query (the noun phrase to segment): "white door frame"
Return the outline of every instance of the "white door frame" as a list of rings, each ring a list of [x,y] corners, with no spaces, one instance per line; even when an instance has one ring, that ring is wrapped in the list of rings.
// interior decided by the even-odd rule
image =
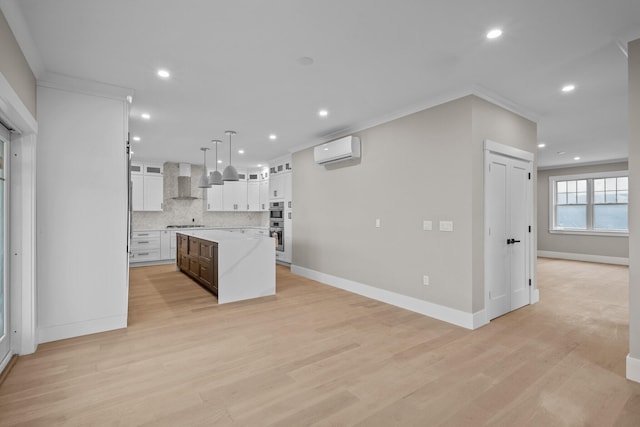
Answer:
[[[489,292],[487,272],[488,258],[490,252],[488,246],[488,236],[487,203],[486,199],[487,193],[486,183],[489,170],[489,153],[493,153],[513,158],[524,161],[530,164],[533,176],[533,170],[534,154],[520,149],[493,141],[487,139],[484,142],[484,185],[483,189],[484,193],[483,199],[484,207],[484,230],[483,234],[484,238],[484,301],[485,323],[490,323],[488,307],[489,301]],[[535,245],[536,227],[534,223],[534,204],[533,202],[535,187],[533,178],[531,181],[531,197],[528,198],[528,204],[527,209],[530,214],[530,220],[532,229],[528,240],[527,241],[529,257],[528,262],[529,277],[531,278],[532,284],[529,288],[529,297],[530,305],[538,301],[537,286],[535,272]]]
[[[11,306],[10,332],[12,333],[12,350],[14,354],[29,354],[35,352],[37,346],[36,335],[36,270],[35,266],[36,248],[35,244],[36,232],[36,148],[37,122],[1,72],[0,75],[0,115],[18,132],[12,136],[10,147],[10,187],[8,191],[11,197],[9,215],[11,221],[7,235],[9,242],[8,255],[10,259],[9,263]]]

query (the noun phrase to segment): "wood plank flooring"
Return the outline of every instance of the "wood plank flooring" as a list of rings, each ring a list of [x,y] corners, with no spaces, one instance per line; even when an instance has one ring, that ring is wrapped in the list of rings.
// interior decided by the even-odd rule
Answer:
[[[131,269],[129,328],[40,345],[36,354],[20,357],[0,390],[0,426],[429,426],[436,425],[459,426],[493,425],[500,426],[640,426],[640,384],[625,380],[625,360],[628,350],[628,271],[626,267],[545,259],[537,261],[541,302],[504,316],[473,332],[296,276],[280,265],[277,269],[277,295],[254,301],[217,306],[214,297],[169,265]]]

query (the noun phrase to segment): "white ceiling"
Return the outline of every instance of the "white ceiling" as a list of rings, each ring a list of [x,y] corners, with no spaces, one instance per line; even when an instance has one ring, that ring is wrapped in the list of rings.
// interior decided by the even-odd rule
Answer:
[[[53,73],[135,89],[130,118],[130,132],[143,140],[134,144],[135,158],[201,163],[201,146],[211,146],[210,139],[222,139],[220,158],[229,159],[226,129],[235,129],[233,163],[239,166],[254,166],[298,147],[316,144],[472,92],[519,112],[538,123],[538,139],[548,146],[539,150],[538,165],[542,167],[607,161],[627,158],[627,62],[624,52],[627,42],[640,37],[640,1],[636,0],[465,0],[322,0],[223,0],[3,0],[3,10],[10,7],[13,13],[5,13],[38,78]],[[487,41],[485,33],[495,27],[503,28],[503,37]],[[170,70],[173,76],[165,82],[155,75],[160,66]],[[560,93],[561,86],[573,82],[577,88],[572,94]],[[330,115],[322,120],[316,113],[321,108],[329,109]],[[313,57],[313,65],[301,65],[300,57]],[[142,111],[151,113],[149,122],[140,118]],[[275,133],[279,139],[270,142],[268,134]],[[247,152],[242,156],[234,152],[241,147]]]

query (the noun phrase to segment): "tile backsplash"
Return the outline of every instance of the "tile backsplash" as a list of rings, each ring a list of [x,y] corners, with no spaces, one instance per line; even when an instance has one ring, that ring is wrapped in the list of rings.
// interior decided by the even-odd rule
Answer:
[[[205,210],[206,190],[197,187],[198,179],[202,173],[202,165],[191,165],[191,195],[197,199],[189,200],[174,200],[178,192],[177,184],[178,180],[178,163],[165,162],[163,173],[164,199],[162,212],[154,212],[134,211],[132,215],[132,226],[133,230],[146,229],[160,229],[170,225],[188,225],[193,224],[218,227],[247,226],[260,226],[267,227],[269,223],[269,212],[210,212]]]

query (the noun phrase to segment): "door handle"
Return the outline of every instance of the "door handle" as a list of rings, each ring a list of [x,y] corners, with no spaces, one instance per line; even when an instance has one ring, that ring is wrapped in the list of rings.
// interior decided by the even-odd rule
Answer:
[[[519,243],[522,241],[514,239],[513,238],[511,239],[507,239],[507,244],[512,244]]]

